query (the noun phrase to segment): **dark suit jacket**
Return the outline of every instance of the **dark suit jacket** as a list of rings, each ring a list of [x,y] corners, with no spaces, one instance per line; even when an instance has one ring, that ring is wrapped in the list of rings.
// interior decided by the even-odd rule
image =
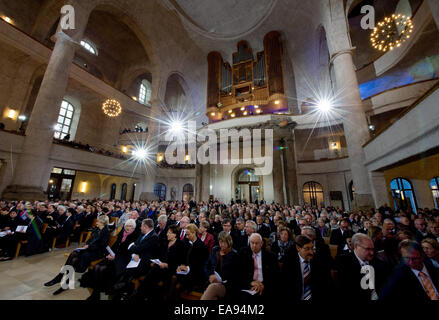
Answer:
[[[342,245],[344,246],[346,243],[346,238],[351,237],[352,237],[353,233],[351,230],[348,230],[343,233],[345,234],[342,234],[341,229],[336,229],[331,232],[330,240],[330,244],[335,245],[341,246]]]
[[[300,301],[303,294],[303,278],[299,255],[295,247],[291,247],[287,252],[282,270],[282,287],[281,292],[284,292],[280,297],[286,301],[284,302]],[[334,290],[334,285],[331,277],[330,270],[326,263],[322,263],[321,258],[318,254],[316,254],[310,264],[311,272],[310,282],[311,286],[312,301],[328,301],[328,299],[335,298],[333,294]]]
[[[276,256],[273,253],[262,250],[262,270],[264,289],[262,296],[266,297],[270,299],[274,299],[277,294],[278,282],[279,271],[280,271]],[[253,282],[254,268],[253,252],[251,251],[250,247],[245,247],[241,249],[239,254],[241,259],[240,260],[240,286],[239,286],[241,290],[249,290],[251,287],[251,282]]]
[[[158,249],[159,239],[157,235],[153,229],[142,241],[144,234],[141,234],[135,242],[133,246],[132,246],[128,250],[130,254],[137,254],[145,265],[150,265],[150,259],[156,255]]]
[[[110,233],[108,227],[104,227],[104,228],[100,230],[97,227],[93,230],[91,238],[87,241],[88,248],[87,251],[92,252],[96,256],[95,260],[100,258],[104,256],[107,251],[106,252],[106,247],[108,244]]]
[[[190,271],[188,275],[189,275],[193,285],[202,285],[206,279],[206,275],[204,271],[204,267],[209,255],[208,249],[204,243],[198,238],[192,245],[188,241],[188,248],[186,260],[186,265],[190,267]]]
[[[264,224],[256,226],[258,227],[258,231],[257,231],[262,237],[263,238],[269,238],[271,232],[270,228],[269,228],[265,225]]]
[[[239,270],[239,257],[237,251],[233,249],[226,255],[225,255],[220,259],[220,246],[215,246],[212,251],[206,264],[205,268],[207,276],[213,275],[215,271],[220,275],[223,281],[228,280],[225,284],[228,291],[237,289],[238,279],[239,273],[236,271]]]
[[[367,301],[371,301],[372,291],[368,289],[367,290],[361,289],[361,280],[365,275],[361,273],[361,266],[358,260],[353,252],[345,255],[341,255],[336,257],[336,264],[338,272],[338,288],[340,296],[344,299],[350,301],[354,301],[360,303]],[[370,265],[374,266],[373,261]]]
[[[422,302],[426,302],[430,300],[423,287],[411,269],[403,263],[400,263],[394,270],[391,276],[393,279],[378,292],[380,299],[394,301],[406,301],[411,303]],[[439,270],[435,268],[426,260],[425,265],[432,281],[438,292],[439,290]]]

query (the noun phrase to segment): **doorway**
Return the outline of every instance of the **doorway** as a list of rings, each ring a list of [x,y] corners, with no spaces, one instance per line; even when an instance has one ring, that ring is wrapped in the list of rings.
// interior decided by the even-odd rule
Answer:
[[[239,202],[243,202],[245,201],[251,203],[261,200],[261,192],[259,176],[255,175],[254,169],[243,169],[238,172],[237,177],[235,193],[235,201]]]
[[[76,174],[75,170],[59,168],[54,167],[52,170],[47,190],[48,198],[50,200],[58,199],[61,200],[71,200],[72,189],[75,180]]]

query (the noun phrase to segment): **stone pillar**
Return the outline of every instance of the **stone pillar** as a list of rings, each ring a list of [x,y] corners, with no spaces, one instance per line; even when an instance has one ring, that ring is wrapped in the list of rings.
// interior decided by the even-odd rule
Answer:
[[[146,171],[142,180],[142,188],[140,198],[142,200],[154,200],[158,199],[154,193],[154,189],[156,174],[158,169],[155,164],[159,145],[161,136],[160,137],[160,132],[159,123],[156,118],[160,117],[163,103],[158,97],[158,92],[153,90],[153,96],[156,97],[151,99],[151,110],[150,115],[151,117],[148,124],[148,136],[145,145],[147,147],[150,154],[151,163]],[[170,189],[168,185],[167,195],[171,194],[170,193]]]
[[[287,205],[299,205],[298,191],[297,176],[297,168],[295,150],[293,138],[286,139],[285,147],[287,148],[283,152],[285,174]]]
[[[375,206],[377,208],[378,208],[385,203],[389,204],[388,190],[385,178],[383,172],[376,172],[374,171],[369,173],[370,180],[371,182],[372,190]]]
[[[93,3],[79,2],[74,5],[76,20],[76,30],[62,31],[59,26],[56,36],[56,43],[50,59],[31,115],[22,149],[22,153],[18,159],[12,184],[6,188],[2,195],[3,199],[28,200],[42,200],[46,198],[44,191],[48,183],[42,179],[51,168],[48,162],[53,143],[53,127],[57,120],[61,103],[67,87],[70,70],[75,53],[86,27]]]
[[[202,178],[201,187],[201,201],[208,201],[211,193],[210,187],[211,183],[210,178],[210,170],[211,166],[210,164],[206,164],[201,166],[201,174]]]
[[[432,14],[433,18],[434,17],[437,27],[439,28],[439,1],[437,0],[428,0],[428,3],[430,7]]]
[[[13,81],[13,85],[6,105],[12,108],[12,109],[19,110],[19,115],[25,114],[26,105],[25,102],[28,95],[30,91],[29,87],[31,83],[33,74],[40,63],[27,56],[20,62],[20,66]],[[13,130],[18,130],[22,122],[22,121],[17,119],[17,121],[11,126],[6,126]]]
[[[273,177],[274,199],[275,203],[278,203],[282,205],[285,204],[283,184],[283,173],[281,159],[281,150],[279,150],[280,144],[278,140],[275,140],[275,145],[273,153],[273,169],[272,173]]]
[[[331,8],[324,8],[327,16],[326,26],[327,38],[337,85],[337,89],[341,94],[338,103],[345,111],[343,113],[343,122],[345,134],[347,142],[350,164],[354,185],[356,192],[354,202],[354,208],[364,208],[373,207],[374,203],[373,199],[367,170],[364,164],[365,160],[365,156],[362,146],[370,137],[365,113],[359,89],[358,82],[352,55],[353,50],[347,28],[347,22],[344,10],[343,0],[337,0],[330,2]]]
[[[202,174],[202,167],[201,165],[197,163],[196,166],[195,188],[194,193],[195,191],[195,199],[197,202],[201,202],[202,200],[202,177],[201,172]]]

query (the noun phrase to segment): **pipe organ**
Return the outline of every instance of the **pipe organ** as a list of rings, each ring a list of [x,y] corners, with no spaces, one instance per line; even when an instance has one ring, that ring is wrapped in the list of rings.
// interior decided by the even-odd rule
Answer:
[[[214,51],[209,53],[208,57],[207,114],[211,122],[219,121],[237,117],[270,113],[286,112],[288,108],[285,90],[282,62],[282,43],[278,32],[274,31],[267,34],[264,39],[264,51],[258,52],[254,56],[252,48],[244,40],[237,43],[237,52],[233,53],[231,65],[223,60],[220,53]]]

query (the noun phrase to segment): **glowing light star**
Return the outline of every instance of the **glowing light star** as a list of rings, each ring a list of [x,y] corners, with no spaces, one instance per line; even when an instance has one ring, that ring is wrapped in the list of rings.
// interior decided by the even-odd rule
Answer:
[[[132,153],[133,157],[137,160],[141,161],[145,161],[148,157],[148,150],[146,148],[140,147],[138,148],[136,148]]]
[[[320,111],[325,113],[330,111],[332,108],[332,104],[330,100],[328,99],[323,99],[319,101],[318,100],[317,107],[319,110]]]
[[[182,121],[178,120],[172,120],[169,126],[169,131],[175,134],[181,134],[183,132],[184,126]]]

